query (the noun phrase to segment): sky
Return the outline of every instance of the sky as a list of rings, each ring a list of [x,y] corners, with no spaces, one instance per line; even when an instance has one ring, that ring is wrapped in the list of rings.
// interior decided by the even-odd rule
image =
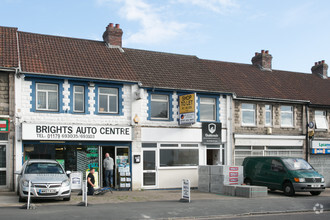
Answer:
[[[123,31],[123,47],[164,52],[192,55],[205,59],[251,64],[251,60],[255,52],[259,52],[263,49],[268,50],[273,57],[272,69],[310,73],[314,62],[323,60],[330,65],[330,0],[324,0],[185,0],[0,0],[0,26],[16,27],[20,31],[87,39],[102,41],[102,34],[109,23],[119,24]]]

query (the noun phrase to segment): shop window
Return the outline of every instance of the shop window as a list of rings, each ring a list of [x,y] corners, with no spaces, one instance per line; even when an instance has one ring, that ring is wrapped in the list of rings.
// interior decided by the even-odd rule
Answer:
[[[0,185],[6,185],[6,145],[0,145]]]
[[[85,90],[84,86],[74,86],[73,89],[73,111],[75,112],[79,112],[81,113],[85,111],[84,107],[85,105],[85,97],[84,90]]]
[[[8,139],[8,133],[0,133],[0,140],[2,140],[7,141]]]
[[[37,110],[50,111],[58,111],[58,84],[42,83],[37,83],[36,86],[36,106]]]
[[[118,88],[109,88],[102,87],[98,88],[98,112],[101,113],[109,113],[118,114]]]
[[[200,121],[217,121],[216,116],[217,115],[216,112],[217,111],[216,104],[217,103],[216,98],[214,98],[200,97],[199,107],[199,111]]]
[[[160,149],[160,167],[184,166],[198,166],[199,162],[199,156],[198,149]]]
[[[151,94],[150,102],[150,119],[163,120],[168,120],[170,119],[169,114],[169,95],[157,94]]]
[[[281,106],[281,127],[293,127],[293,107],[291,106]]]
[[[265,125],[268,126],[272,126],[272,106],[270,105],[265,105]]]
[[[254,104],[249,104],[243,103],[242,106],[242,125],[245,126],[255,126],[256,124],[256,105]]]
[[[324,111],[315,111],[315,119],[316,129],[318,129],[327,130],[328,128],[328,122],[326,116],[326,112]]]

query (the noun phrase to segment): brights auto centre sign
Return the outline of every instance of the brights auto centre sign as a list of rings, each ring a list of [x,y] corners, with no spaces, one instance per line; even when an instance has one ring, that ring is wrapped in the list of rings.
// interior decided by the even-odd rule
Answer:
[[[88,141],[92,140],[99,141],[132,141],[132,131],[131,127],[119,126],[99,126],[73,125],[47,124],[32,124],[22,123],[22,139],[25,140],[80,140],[84,140]]]

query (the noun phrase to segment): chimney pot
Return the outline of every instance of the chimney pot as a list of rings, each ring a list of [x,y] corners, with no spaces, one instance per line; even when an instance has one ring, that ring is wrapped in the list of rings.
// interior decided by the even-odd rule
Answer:
[[[255,52],[255,56],[259,55],[258,54],[258,52]]]
[[[110,23],[107,27],[104,33],[103,34],[103,38],[104,42],[105,42],[110,45],[118,46],[122,47],[122,37],[123,33],[122,29],[118,28],[120,27],[119,24],[116,24],[114,29],[114,24],[112,23]]]
[[[258,66],[260,69],[265,70],[271,70],[272,66],[272,55],[268,53],[270,52],[267,50],[261,50],[261,53],[256,52],[254,58],[253,56],[252,61],[251,59],[253,65]]]
[[[325,60],[322,60],[314,63],[316,64],[311,68],[312,74],[315,74],[320,77],[324,79],[327,79],[328,77],[328,72],[327,74],[328,66],[325,62]]]

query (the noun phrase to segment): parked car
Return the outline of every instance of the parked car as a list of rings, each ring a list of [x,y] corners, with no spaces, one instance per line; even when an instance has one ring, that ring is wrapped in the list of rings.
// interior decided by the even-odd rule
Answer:
[[[252,185],[267,186],[271,190],[282,190],[286,196],[293,196],[297,192],[309,192],[313,195],[318,195],[325,190],[325,184],[324,177],[314,170],[312,166],[308,162],[301,158],[279,157],[248,157],[243,160],[244,174],[244,183]]]
[[[69,201],[71,197],[71,187],[70,178],[68,177],[71,172],[69,171],[65,172],[63,168],[57,161],[53,160],[42,160],[39,159],[35,160],[29,160],[24,163],[21,171],[15,172],[18,176],[18,187],[17,192],[19,196],[19,202],[22,202],[26,200],[28,196],[29,182],[30,180],[31,184],[31,192],[30,194],[31,198],[49,199],[53,199],[62,198],[66,201]]]

